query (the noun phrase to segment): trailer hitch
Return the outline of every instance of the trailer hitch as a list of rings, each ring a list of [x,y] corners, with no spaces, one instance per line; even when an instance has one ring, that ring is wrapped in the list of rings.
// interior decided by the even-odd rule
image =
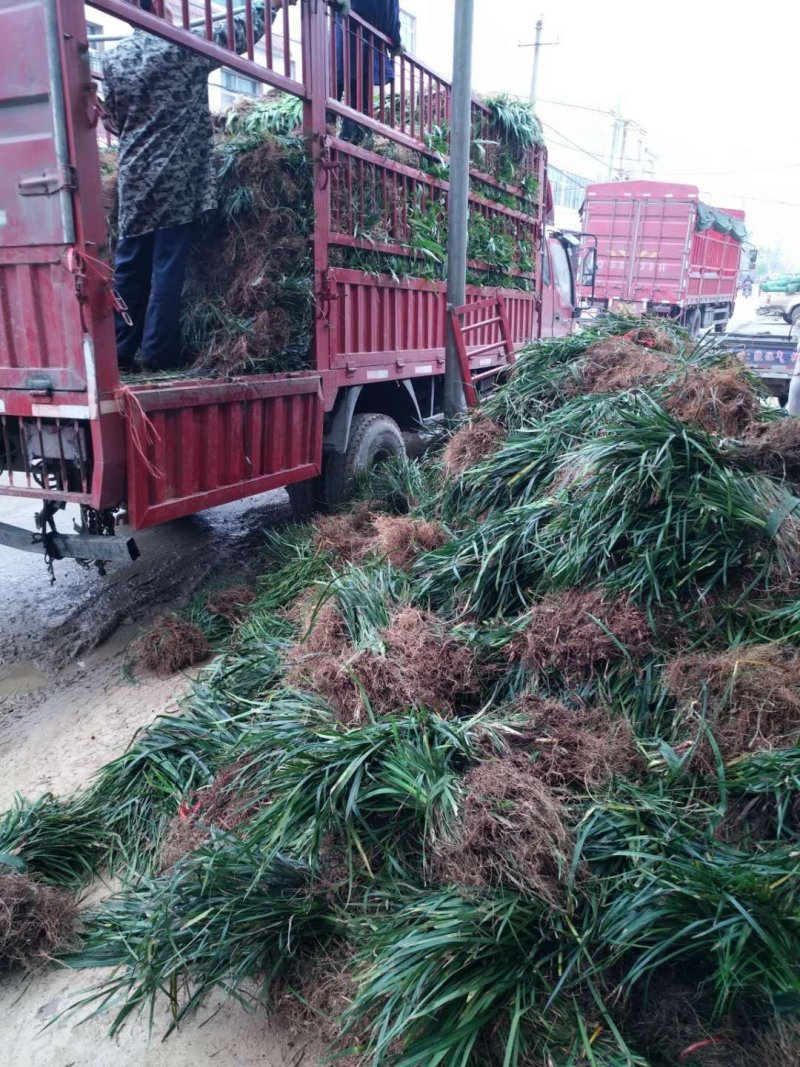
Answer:
[[[101,567],[106,562],[114,561],[127,562],[136,561],[141,555],[134,539],[111,536],[107,533],[90,533],[80,529],[74,534],[61,534],[55,529],[54,514],[59,508],[59,502],[45,501],[42,511],[36,514],[36,530],[32,531],[0,521],[0,545],[20,550],[43,555],[51,578],[51,585],[55,580],[53,564],[56,560],[73,559],[84,564],[95,562]]]

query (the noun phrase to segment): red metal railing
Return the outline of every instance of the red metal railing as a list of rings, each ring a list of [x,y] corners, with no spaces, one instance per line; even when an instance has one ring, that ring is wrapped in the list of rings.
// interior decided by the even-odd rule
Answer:
[[[418,238],[425,224],[443,233],[448,207],[449,183],[421,168],[447,174],[451,87],[446,79],[408,54],[391,55],[395,43],[352,12],[340,12],[333,0],[301,0],[301,48],[292,45],[290,7],[285,4],[261,44],[254,39],[255,0],[182,0],[177,21],[164,16],[176,7],[158,0],[151,15],[124,0],[87,0],[90,5],[209,56],[213,60],[274,88],[289,91],[305,100],[305,128],[315,161],[320,165],[315,191],[314,258],[318,312],[315,340],[317,369],[330,368],[329,272],[332,246],[421,262],[437,254],[434,241],[421,250]],[[519,285],[533,288],[537,283],[533,269],[543,240],[541,208],[530,196],[544,197],[545,152],[532,148],[520,166],[537,180],[523,191],[502,181],[500,149],[491,111],[478,100],[473,102],[473,178],[483,184],[471,196],[472,218],[513,251],[502,270]],[[395,160],[329,136],[326,118],[333,114],[350,120],[398,146]],[[470,268],[475,272],[490,272],[494,266],[480,257],[480,241],[472,241]],[[244,49],[241,56],[230,46],[236,37]],[[523,330],[530,316],[525,313],[516,324]],[[509,195],[517,197],[517,208],[508,206]],[[289,77],[295,62],[298,76]]]
[[[418,168],[386,158],[336,139],[331,146],[328,167],[330,178],[331,243],[372,253],[414,258],[427,266],[444,258],[446,240],[445,229],[449,211],[449,183],[421,172]],[[476,223],[472,230],[478,232],[477,219],[483,220],[494,239],[504,244],[506,255],[502,270],[511,277],[532,282],[535,276],[532,265],[537,236],[537,219],[473,192],[470,196],[471,210]],[[492,272],[498,265],[479,258],[471,258],[468,265],[474,271]]]
[[[500,293],[496,297],[473,301],[465,305],[448,309],[467,407],[475,409],[478,405],[478,391],[475,386],[483,380],[494,379],[515,361],[514,343],[504,300]],[[474,373],[473,368],[478,360],[491,368]],[[468,352],[467,337],[473,342],[472,353]]]
[[[250,78],[305,98],[309,95],[305,82],[302,51],[294,45],[290,31],[290,8],[285,4],[260,42],[255,31],[261,4],[256,0],[182,0],[178,3],[156,0],[153,13],[140,10],[137,0],[86,0],[89,6],[156,34],[177,44],[185,45],[220,66],[224,66]],[[267,0],[266,9],[269,24],[270,4]],[[297,77],[292,75],[293,67],[297,69]]]

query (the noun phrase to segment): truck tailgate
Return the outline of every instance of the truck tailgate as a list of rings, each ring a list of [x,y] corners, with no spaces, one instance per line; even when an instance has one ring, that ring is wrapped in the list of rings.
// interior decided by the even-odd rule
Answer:
[[[598,271],[595,294],[599,299],[628,302],[639,311],[646,302],[673,303],[681,299],[690,243],[694,205],[688,201],[664,197],[637,198],[619,195],[607,186],[589,186],[584,210],[583,228],[598,238]]]
[[[729,333],[720,339],[721,346],[735,353],[745,366],[764,377],[783,377],[788,379],[792,376],[798,355],[796,340],[790,336]]]
[[[126,387],[122,392],[126,431],[128,516],[132,528],[137,529],[177,518],[317,475],[321,467],[323,411],[321,379],[317,373],[274,375],[227,381],[184,381],[150,382]]]

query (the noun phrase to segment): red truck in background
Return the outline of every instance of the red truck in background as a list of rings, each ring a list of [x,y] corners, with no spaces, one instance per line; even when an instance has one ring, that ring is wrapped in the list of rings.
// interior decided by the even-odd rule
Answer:
[[[715,209],[701,203],[696,186],[650,181],[629,181],[588,185],[582,213],[583,230],[596,237],[597,260],[594,286],[581,286],[582,304],[604,310],[620,310],[666,316],[679,322],[693,335],[710,326],[722,333],[733,313],[746,235],[743,211]],[[749,266],[754,266],[753,253],[749,253]],[[594,242],[585,249],[590,256]]]
[[[301,0],[301,47],[291,39],[286,4],[259,54],[252,36],[252,0],[206,4],[205,25],[192,31],[187,3],[175,24],[158,1],[150,14],[123,0],[92,0],[86,5],[199,53],[215,63],[302,99],[304,131],[315,168],[313,247],[315,326],[309,370],[300,373],[123,383],[118,372],[114,335],[112,271],[101,250],[107,245],[97,140],[98,110],[82,0],[22,0],[0,8],[0,494],[43,501],[32,532],[0,522],[0,544],[42,553],[46,558],[119,559],[137,552],[133,540],[112,537],[120,521],[133,531],[279,487],[290,487],[298,511],[338,496],[347,475],[374,459],[403,450],[402,431],[418,429],[441,416],[447,315],[445,284],[413,277],[380,276],[334,266],[331,253],[338,247],[375,249],[361,237],[358,211],[336,209],[348,198],[331,194],[355,167],[385,190],[387,255],[408,255],[404,212],[391,208],[402,196],[447,197],[448,182],[330,134],[326,116],[347,118],[413,152],[426,152],[430,134],[450,121],[449,82],[408,54],[397,57],[395,81],[354,98],[337,96],[335,35],[338,6],[327,0]],[[545,149],[530,149],[525,166],[539,181],[538,207],[533,215],[506,205],[520,191],[494,178],[490,165],[475,177],[498,196],[471,195],[473,210],[505,220],[534,251],[527,288],[469,289],[467,310],[458,316],[470,373],[481,377],[512,360],[514,348],[537,336],[571,331],[576,305],[575,279],[562,235],[544,236],[550,210]],[[220,17],[230,25],[242,11],[250,29],[244,56],[214,41],[212,21]],[[337,17],[365,49],[383,53],[392,43],[350,11]],[[57,533],[54,519],[67,501],[81,506],[76,534]],[[488,109],[474,101],[473,134],[492,154]]]

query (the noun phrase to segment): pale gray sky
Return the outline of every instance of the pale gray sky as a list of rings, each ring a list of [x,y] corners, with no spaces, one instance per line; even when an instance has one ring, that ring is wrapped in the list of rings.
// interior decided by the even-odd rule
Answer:
[[[800,3],[784,0],[769,5],[715,0],[675,0],[661,4],[630,0],[476,0],[474,81],[477,91],[501,89],[528,96],[533,50],[518,48],[519,41],[532,42],[539,13],[545,17],[544,41],[560,40],[560,45],[543,48],[539,82],[539,98],[613,110],[619,98],[624,116],[635,120],[647,130],[646,146],[657,156],[656,177],[698,185],[706,198],[717,206],[744,207],[753,238],[766,244],[782,242],[791,259],[800,264]],[[539,108],[553,163],[591,178],[604,177],[611,140],[611,118],[542,102]],[[454,0],[401,0],[419,19],[418,49],[424,59],[450,73]],[[591,156],[565,147],[577,142]]]

